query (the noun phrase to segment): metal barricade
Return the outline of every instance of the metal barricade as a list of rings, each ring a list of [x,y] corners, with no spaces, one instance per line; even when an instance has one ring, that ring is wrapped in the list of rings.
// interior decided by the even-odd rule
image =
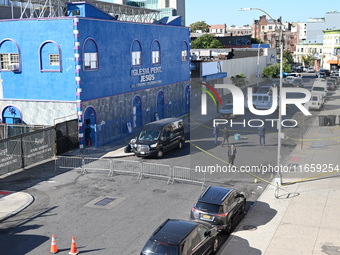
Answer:
[[[82,170],[82,168],[84,164],[84,158],[80,157],[59,156],[58,156],[56,157],[55,158],[55,171],[60,168],[74,169],[78,169]]]
[[[172,176],[172,184],[176,181],[181,181],[194,183],[201,184],[202,186],[202,188],[204,188],[206,179],[205,177],[205,173],[199,173],[192,169],[184,167],[175,166],[173,167]]]
[[[109,176],[113,176],[114,174],[115,173],[136,174],[138,179],[140,178],[141,174],[141,163],[137,161],[124,160],[116,159],[111,159],[111,166],[109,174]]]
[[[83,174],[90,172],[100,172],[107,171],[109,175],[110,174],[111,168],[111,160],[109,159],[91,158],[84,158],[84,163],[82,171],[82,175]]]
[[[140,179],[144,178],[142,177],[144,176],[148,176],[158,178],[164,178],[168,180],[167,183],[168,185],[171,181],[171,175],[172,177],[171,171],[171,167],[168,165],[157,164],[151,163],[143,163],[145,162],[142,163]]]

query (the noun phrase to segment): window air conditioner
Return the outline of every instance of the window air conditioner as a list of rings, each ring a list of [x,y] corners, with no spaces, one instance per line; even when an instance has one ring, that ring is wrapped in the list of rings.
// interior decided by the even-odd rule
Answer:
[[[8,70],[13,71],[19,71],[19,64],[15,63],[17,64],[9,64],[8,66]]]

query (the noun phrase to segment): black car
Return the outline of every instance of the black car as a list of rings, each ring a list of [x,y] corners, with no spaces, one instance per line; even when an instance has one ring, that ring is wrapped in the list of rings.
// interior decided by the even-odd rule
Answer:
[[[140,254],[141,255],[203,255],[214,254],[217,250],[219,245],[218,232],[216,228],[212,228],[208,225],[192,221],[168,219],[159,227],[155,231],[151,236],[145,245]]]
[[[230,233],[234,222],[237,216],[245,213],[246,203],[246,198],[244,194],[236,190],[222,187],[210,186],[203,192],[197,201],[192,208],[190,218],[193,220],[197,220],[206,222],[217,227],[218,230]]]
[[[185,136],[183,123],[183,119],[173,118],[167,118],[152,122],[145,125],[139,135],[134,139],[134,144],[130,144],[135,155],[141,157],[149,157],[155,156],[161,158],[165,152],[177,148],[181,149],[183,147],[185,140]]]

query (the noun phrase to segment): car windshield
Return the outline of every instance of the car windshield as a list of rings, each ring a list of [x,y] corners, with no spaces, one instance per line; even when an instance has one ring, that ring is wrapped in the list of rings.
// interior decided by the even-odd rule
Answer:
[[[222,206],[220,205],[213,204],[201,202],[197,202],[195,208],[202,211],[212,213],[221,213],[223,210]]]
[[[179,248],[178,246],[170,245],[165,243],[161,243],[149,240],[143,249],[141,253],[143,255],[179,255]]]
[[[231,104],[227,105],[224,105],[222,109],[232,109],[233,107],[233,105]]]
[[[324,88],[322,87],[313,87],[313,91],[324,91]]]
[[[149,130],[142,130],[138,138],[141,141],[154,141],[158,140],[159,135],[160,133],[159,131]]]

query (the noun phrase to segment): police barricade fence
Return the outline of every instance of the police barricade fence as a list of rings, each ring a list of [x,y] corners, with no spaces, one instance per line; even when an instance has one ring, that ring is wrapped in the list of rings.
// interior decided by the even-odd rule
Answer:
[[[206,178],[205,173],[200,172],[196,172],[196,171],[190,168],[184,167],[174,166],[172,170],[172,183],[174,183],[176,181],[181,182],[179,181],[194,183],[203,185],[202,186],[202,188],[204,188],[206,180]]]
[[[92,158],[65,156],[57,156],[55,159],[55,170],[62,168],[71,169],[79,169],[82,174],[93,172],[108,172],[108,176],[113,176],[118,173],[125,174],[132,174],[137,175],[137,179],[141,180],[144,177],[149,177],[165,179],[167,180],[167,184],[172,184],[175,182],[184,182],[197,184],[201,184],[203,189],[206,181],[205,173],[197,172],[192,169],[184,167],[174,166],[172,169],[169,165],[150,163],[127,160],[115,159]]]
[[[135,174],[137,175],[137,178],[140,178],[141,174],[141,163],[137,161],[126,160],[116,159],[111,159],[111,167],[110,171],[109,176],[113,176],[116,173]]]
[[[82,157],[61,156],[60,156],[56,156],[58,157],[55,157],[55,171],[62,168],[65,169],[78,169],[82,170],[82,169],[84,165],[84,158]]]
[[[167,179],[167,184],[169,184],[173,181],[171,180],[172,176],[172,173],[171,168],[169,165],[165,165],[152,163],[147,163],[143,162],[142,164],[141,173],[140,179],[141,179],[145,176],[159,178],[163,178]]]

